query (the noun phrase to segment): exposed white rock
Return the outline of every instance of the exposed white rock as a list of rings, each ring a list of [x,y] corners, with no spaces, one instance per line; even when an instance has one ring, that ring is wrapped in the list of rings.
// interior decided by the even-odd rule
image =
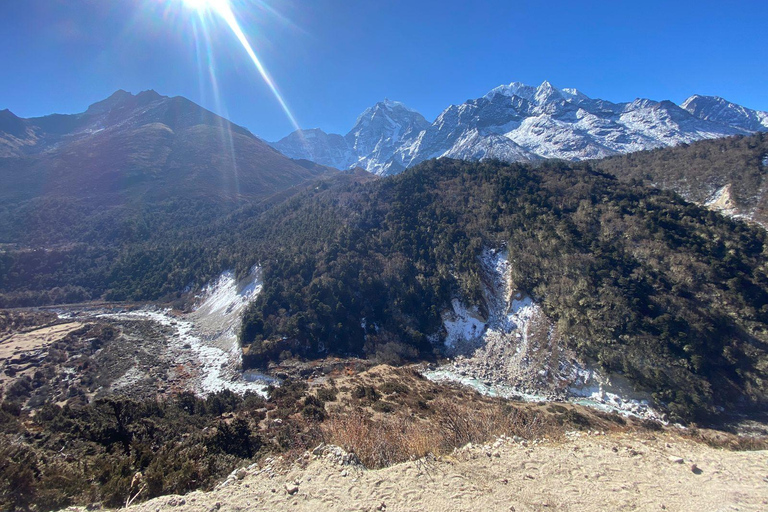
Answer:
[[[651,399],[647,394],[635,392],[629,382],[619,376],[605,376],[578,360],[558,333],[553,323],[533,300],[516,289],[511,279],[510,265],[506,252],[487,250],[481,255],[484,303],[488,318],[481,316],[478,306],[467,306],[457,299],[452,302],[452,310],[443,313],[446,353],[453,358],[448,365],[426,373],[427,378],[437,381],[455,381],[492,396],[516,397],[534,401],[553,399],[568,399],[582,404],[644,417],[660,418],[651,406]]]
[[[236,280],[234,272],[230,271],[225,272],[215,281],[206,286],[198,298],[198,303],[194,311],[189,316],[206,341],[228,351],[235,349],[239,350],[237,343],[237,337],[242,321],[242,315],[245,309],[256,297],[262,289],[261,272],[260,267],[254,267],[246,278],[240,281]]]
[[[445,340],[446,348],[451,352],[458,351],[465,345],[481,339],[485,331],[486,324],[481,318],[477,308],[468,309],[457,299],[452,300],[453,312],[444,312],[443,317],[444,327],[447,333]]]
[[[736,206],[733,201],[731,195],[731,185],[727,184],[716,191],[705,203],[706,206],[714,210],[718,210],[727,215],[734,215],[736,211]]]

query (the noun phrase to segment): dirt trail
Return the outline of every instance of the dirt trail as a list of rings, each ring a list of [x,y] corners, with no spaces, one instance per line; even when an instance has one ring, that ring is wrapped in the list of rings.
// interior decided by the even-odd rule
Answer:
[[[742,511],[768,511],[768,451],[737,452],[719,450],[683,439],[673,434],[626,434],[590,435],[573,433],[564,442],[527,445],[507,438],[489,446],[466,447],[439,461],[405,463],[381,470],[364,470],[338,465],[326,456],[306,456],[281,470],[274,464],[248,468],[213,492],[195,492],[183,497],[163,497],[129,508],[134,512],[155,512],[159,510],[200,511],[290,510],[295,511],[480,511],[488,510],[521,511],[611,511],[634,510],[705,511],[737,510]]]

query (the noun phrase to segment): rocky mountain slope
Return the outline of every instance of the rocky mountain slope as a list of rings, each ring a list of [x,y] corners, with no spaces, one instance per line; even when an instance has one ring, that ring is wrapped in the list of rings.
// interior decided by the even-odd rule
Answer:
[[[536,88],[517,82],[495,88],[483,97],[448,107],[430,124],[419,114],[397,102],[384,101],[366,110],[346,136],[327,134],[319,130],[296,132],[271,145],[291,158],[302,158],[338,168],[360,167],[377,174],[394,174],[429,158],[444,157],[477,160],[492,158],[507,161],[535,160],[545,158],[576,160],[590,159],[732,135],[768,130],[768,113],[750,110],[717,97],[693,96],[679,106],[671,102],[639,99],[624,104],[591,98],[575,89],[558,89],[546,81]]]
[[[361,167],[377,174],[386,174],[394,166],[399,169],[405,168],[407,158],[401,152],[402,146],[410,144],[423,131],[429,128],[430,124],[422,115],[399,102],[384,100],[365,110],[358,118],[352,129],[344,136],[326,133],[319,129],[296,131],[272,146],[291,158],[305,159],[342,169]]]
[[[175,197],[202,198],[218,202],[262,198],[328,171],[320,165],[289,160],[246,130],[182,97],[164,97],[153,91],[145,91],[136,95],[119,90],[107,99],[92,105],[83,113],[70,115],[55,114],[39,118],[21,119],[7,110],[0,112],[0,178],[3,183],[0,198],[5,204],[43,197],[85,199],[90,203],[113,206],[117,203],[156,202]]]

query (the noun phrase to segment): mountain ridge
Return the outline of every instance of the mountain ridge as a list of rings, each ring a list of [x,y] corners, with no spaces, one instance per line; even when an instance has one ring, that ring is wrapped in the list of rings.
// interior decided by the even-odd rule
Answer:
[[[6,187],[0,194],[3,200],[13,202],[42,196],[80,198],[111,204],[116,194],[144,202],[160,200],[167,196],[181,197],[218,196],[218,200],[233,201],[267,196],[328,171],[324,167],[288,159],[247,130],[185,98],[164,96],[151,89],[135,94],[119,90],[107,98],[91,105],[83,112],[75,114],[57,114],[25,119],[5,110],[0,115],[0,176],[5,178]]]
[[[394,174],[430,158],[449,157],[471,160],[498,159],[505,161],[530,161],[545,158],[556,158],[574,161],[598,158],[716,138],[768,130],[768,113],[745,108],[718,97],[693,95],[679,106],[668,100],[657,101],[641,98],[629,102],[617,103],[591,98],[579,90],[571,88],[558,89],[546,80],[538,87],[516,82],[496,87],[482,97],[446,107],[432,123],[414,121],[421,115],[401,103],[385,100],[366,110],[346,136],[323,133],[322,139],[307,143],[300,132],[294,132],[270,145],[291,158],[303,158],[338,168],[360,167],[379,175]],[[383,112],[387,104],[400,106],[387,108],[389,124],[384,127],[373,126],[360,135],[358,126],[366,114],[377,109]]]

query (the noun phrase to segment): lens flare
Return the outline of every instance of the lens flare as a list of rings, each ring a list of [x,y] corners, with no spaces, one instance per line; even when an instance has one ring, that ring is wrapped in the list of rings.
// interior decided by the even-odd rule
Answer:
[[[187,7],[194,10],[201,11],[206,11],[208,10],[215,11],[228,4],[228,0],[182,0],[182,3]]]
[[[239,23],[234,13],[229,0],[181,0],[186,7],[197,11],[200,16],[210,13],[219,17],[223,20],[242,46],[248,56],[280,105],[285,114],[295,129],[301,131],[299,125],[271,76],[260,60],[247,38]]]

